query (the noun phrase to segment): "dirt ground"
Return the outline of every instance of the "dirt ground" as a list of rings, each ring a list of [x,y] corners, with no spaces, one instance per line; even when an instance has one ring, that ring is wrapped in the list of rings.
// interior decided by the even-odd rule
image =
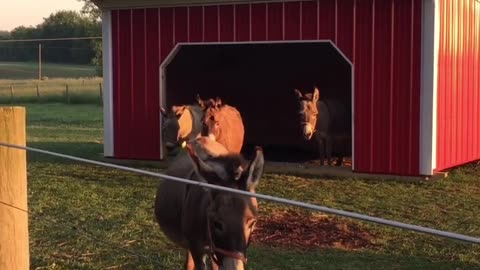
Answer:
[[[290,211],[277,212],[268,216],[260,217],[252,237],[253,243],[261,243],[271,246],[306,249],[331,247],[349,250],[353,250],[375,246],[373,242],[374,236],[368,232],[363,230],[354,224],[343,221],[324,215],[312,215],[308,216],[290,210]]]

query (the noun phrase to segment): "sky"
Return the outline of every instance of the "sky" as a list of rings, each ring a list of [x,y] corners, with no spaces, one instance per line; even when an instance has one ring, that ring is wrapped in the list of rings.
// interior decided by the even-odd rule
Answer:
[[[79,11],[84,3],[76,0],[2,0],[0,6],[0,30],[5,30],[9,31],[18,26],[35,26],[43,22],[43,18],[48,17],[50,14],[60,10],[74,10]]]

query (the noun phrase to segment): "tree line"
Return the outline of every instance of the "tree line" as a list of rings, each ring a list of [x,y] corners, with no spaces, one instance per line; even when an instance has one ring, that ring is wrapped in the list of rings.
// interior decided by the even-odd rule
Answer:
[[[100,71],[101,57],[101,39],[94,40],[73,40],[22,42],[0,42],[0,61],[37,61],[38,57],[38,45],[42,44],[42,61],[54,63],[83,64],[94,64],[98,65]],[[50,15],[40,24],[34,27],[19,26],[11,31],[0,31],[0,40],[41,39],[72,37],[96,37],[101,36],[101,32],[100,11],[92,4],[90,0],[78,0],[85,2],[83,8],[80,12],[72,11],[59,11]]]

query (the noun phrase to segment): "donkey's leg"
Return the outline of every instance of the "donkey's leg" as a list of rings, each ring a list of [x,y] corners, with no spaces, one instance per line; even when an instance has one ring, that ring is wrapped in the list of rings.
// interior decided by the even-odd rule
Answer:
[[[319,159],[321,165],[324,165],[325,151],[325,145],[324,138],[322,135],[318,134],[315,137],[315,139],[317,143],[317,148]]]
[[[186,257],[185,268],[187,270],[195,270],[195,266],[191,252],[188,249],[187,251]]]
[[[338,157],[338,158],[336,162],[336,166],[341,166],[343,162],[343,156],[342,156]]]
[[[219,268],[219,267],[213,260],[209,260],[211,261],[211,269],[214,270],[218,270]]]
[[[332,161],[331,156],[332,158],[332,138],[330,136],[326,136],[325,138],[326,156],[327,162],[330,167],[332,165]]]
[[[201,250],[202,249],[191,249],[191,254],[194,264],[194,270],[206,270],[206,267],[204,259],[205,255]]]

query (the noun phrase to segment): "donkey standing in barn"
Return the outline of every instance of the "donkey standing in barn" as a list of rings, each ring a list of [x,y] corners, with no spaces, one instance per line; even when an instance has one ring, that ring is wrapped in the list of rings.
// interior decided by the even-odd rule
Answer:
[[[217,141],[226,147],[229,152],[236,153],[240,153],[243,145],[244,135],[245,132],[242,118],[240,112],[234,107],[222,103],[221,98],[215,98],[217,99],[206,108],[204,118],[204,125],[205,129],[202,135],[207,135],[212,139]]]
[[[170,181],[163,181],[158,188],[155,203],[155,215],[160,227],[169,239],[187,250],[185,269],[190,270],[202,270],[206,269],[205,257],[210,256],[212,263],[212,269],[243,270],[247,261],[246,253],[257,218],[258,212],[255,198],[231,193],[207,189],[194,185]],[[264,160],[262,149],[258,147],[252,160],[247,163],[240,154],[232,154],[225,156],[201,158],[195,147],[187,143],[188,154],[179,154],[166,172],[169,175],[246,191],[254,192],[263,173]]]
[[[342,101],[333,99],[324,99],[320,100],[320,93],[317,87],[312,93],[308,93],[304,95],[297,89],[294,90],[299,102],[300,108],[299,114],[304,138],[309,141],[314,136],[318,147],[319,155],[322,166],[326,157],[328,165],[332,165],[332,151],[339,156],[335,165],[340,166],[343,161],[343,155],[351,155],[351,117],[346,103]]]

